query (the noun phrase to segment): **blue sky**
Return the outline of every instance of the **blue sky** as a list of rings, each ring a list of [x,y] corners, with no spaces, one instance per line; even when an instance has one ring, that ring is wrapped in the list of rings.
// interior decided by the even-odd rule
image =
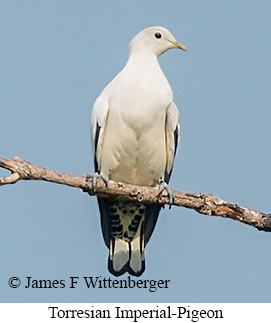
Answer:
[[[215,0],[195,1],[71,1],[67,0],[27,1],[4,1],[0,5],[0,110],[1,116],[0,139],[0,156],[7,158],[18,156],[39,165],[60,171],[83,175],[93,172],[89,125],[92,105],[103,88],[122,68],[126,62],[128,45],[133,36],[149,25],[164,25],[189,50],[185,53],[174,49],[160,56],[160,64],[172,87],[175,101],[181,113],[182,134],[171,183],[174,188],[184,191],[210,193],[235,203],[266,212],[271,211],[270,186],[271,177],[270,166],[271,73],[270,57],[271,1],[219,1]],[[147,290],[88,289],[81,285],[73,289],[26,289],[23,285],[29,275],[35,279],[68,280],[70,276],[93,276],[112,277],[107,270],[107,251],[102,238],[96,199],[76,189],[44,182],[24,181],[0,188],[1,215],[0,220],[0,302],[270,302],[271,235],[232,220],[198,214],[194,211],[175,207],[162,210],[154,233],[146,249],[146,270],[141,279],[170,279],[170,287],[151,293]],[[8,279],[13,276],[21,277],[22,285],[16,289],[8,287]],[[8,176],[8,172],[0,169],[0,176]]]

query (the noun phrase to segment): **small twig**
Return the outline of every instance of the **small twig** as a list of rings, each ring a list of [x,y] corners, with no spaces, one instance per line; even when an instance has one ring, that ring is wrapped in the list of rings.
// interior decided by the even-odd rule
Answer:
[[[58,172],[42,167],[38,166],[14,156],[13,160],[8,160],[0,157],[0,167],[4,168],[10,171],[12,175],[0,178],[0,186],[15,183],[20,180],[42,180],[79,188],[91,195],[96,195],[102,197],[112,197],[125,200],[136,201],[147,204],[156,203],[163,205],[169,203],[168,196],[166,192],[159,194],[159,187],[149,187],[137,186],[110,181],[106,187],[104,181],[98,178],[94,192],[93,187],[93,176],[88,175],[87,177]],[[192,209],[203,214],[220,216],[233,219],[255,227],[259,230],[267,231],[271,231],[271,215],[267,214],[223,200],[210,194],[194,193],[190,193],[175,191],[175,196],[173,205],[177,206],[181,206]]]

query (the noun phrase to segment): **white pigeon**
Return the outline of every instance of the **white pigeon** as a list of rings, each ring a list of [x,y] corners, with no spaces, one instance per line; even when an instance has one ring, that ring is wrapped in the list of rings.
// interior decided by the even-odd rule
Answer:
[[[105,180],[109,180],[143,186],[156,186],[162,184],[162,188],[168,189],[167,183],[169,182],[180,132],[179,113],[177,108],[173,101],[172,90],[158,63],[158,56],[169,49],[178,48],[186,51],[185,47],[175,40],[174,36],[165,28],[160,26],[153,26],[143,30],[133,38],[129,46],[129,55],[127,63],[123,69],[105,88],[95,102],[91,119],[95,172]],[[118,276],[126,272],[135,276],[139,276],[145,271],[144,249],[154,229],[161,206],[154,204],[149,205],[133,202],[121,201],[113,199],[97,198],[101,215],[101,225],[105,243],[110,250],[108,262],[108,269],[113,275]]]

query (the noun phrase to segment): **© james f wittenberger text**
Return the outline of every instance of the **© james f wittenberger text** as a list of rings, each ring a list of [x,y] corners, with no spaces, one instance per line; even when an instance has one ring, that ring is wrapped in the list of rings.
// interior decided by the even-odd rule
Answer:
[[[8,282],[9,286],[12,288],[17,288],[24,285],[24,288],[31,289],[73,288],[75,288],[78,286],[83,286],[87,288],[98,289],[116,288],[119,289],[145,289],[150,292],[154,292],[160,289],[165,289],[169,288],[170,280],[144,280],[140,279],[136,280],[132,279],[129,275],[126,279],[117,280],[100,276],[78,277],[74,276],[67,279],[56,280],[44,279],[35,279],[32,277],[26,277],[24,281],[17,277],[11,277]]]

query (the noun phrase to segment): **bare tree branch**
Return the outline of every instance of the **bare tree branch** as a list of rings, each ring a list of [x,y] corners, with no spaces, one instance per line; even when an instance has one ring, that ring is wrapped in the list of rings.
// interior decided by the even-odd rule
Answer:
[[[119,199],[135,201],[148,204],[151,203],[168,204],[168,196],[166,192],[159,193],[158,187],[151,187],[135,186],[127,184],[110,181],[107,186],[99,177],[94,191],[93,186],[93,176],[82,176],[59,172],[35,165],[15,156],[11,161],[0,157],[0,167],[7,169],[12,173],[10,176],[0,178],[0,186],[15,183],[20,180],[42,180],[79,188],[91,195],[96,195],[102,197],[113,197]],[[173,205],[177,206],[181,206],[192,209],[203,214],[220,216],[233,219],[255,227],[259,230],[267,231],[271,231],[271,215],[267,214],[223,200],[210,194],[194,193],[190,193],[175,191],[175,196]]]

